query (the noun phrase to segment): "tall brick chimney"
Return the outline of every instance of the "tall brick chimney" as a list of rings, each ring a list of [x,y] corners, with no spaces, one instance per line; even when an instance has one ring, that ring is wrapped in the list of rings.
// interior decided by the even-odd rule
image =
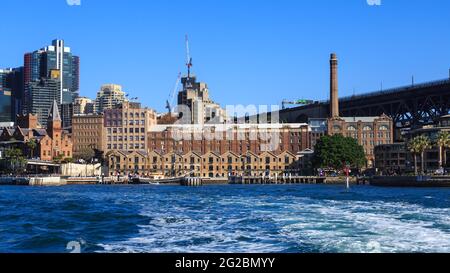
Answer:
[[[334,53],[331,54],[330,63],[330,117],[332,118],[339,117],[339,106],[338,85],[338,62],[337,55]]]

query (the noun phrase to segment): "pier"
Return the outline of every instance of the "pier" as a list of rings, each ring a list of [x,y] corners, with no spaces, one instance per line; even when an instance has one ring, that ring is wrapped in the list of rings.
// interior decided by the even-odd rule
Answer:
[[[268,176],[264,177],[260,176],[229,176],[229,184],[322,184],[326,183],[326,177],[308,176],[279,176],[281,177],[273,176]]]
[[[450,187],[450,177],[446,176],[374,176],[370,181],[370,185],[380,187],[410,187],[423,188],[427,187],[442,188]]]

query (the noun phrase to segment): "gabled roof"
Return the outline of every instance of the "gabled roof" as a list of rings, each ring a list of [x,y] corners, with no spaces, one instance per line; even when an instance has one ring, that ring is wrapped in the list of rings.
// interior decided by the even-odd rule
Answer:
[[[194,155],[200,158],[201,158],[201,155],[198,153],[194,151],[190,151],[188,152],[182,156],[184,157],[192,155]]]
[[[233,152],[234,151],[228,151],[226,152],[222,155],[222,156],[230,154],[234,156],[239,158],[241,156],[239,155],[238,154]]]
[[[33,130],[34,132],[34,136],[43,136],[47,135],[47,131],[44,129],[35,129]]]
[[[274,157],[276,157],[278,156],[274,153],[269,151],[265,151],[261,153],[260,156],[268,154]]]
[[[278,156],[286,154],[293,156],[291,157],[295,157],[297,156],[293,153],[289,151],[285,151],[281,152]],[[304,151],[308,150],[310,149],[307,149]]]
[[[6,127],[8,128],[4,128],[3,132],[5,132],[11,136],[14,134],[15,130],[15,128]]]
[[[141,150],[133,152],[136,153],[144,157],[147,157],[148,155],[149,154],[145,151]]]
[[[164,153],[164,157],[176,155],[175,156],[181,157],[183,156],[179,153],[173,151],[165,154]]]
[[[206,153],[201,157],[207,157],[205,156],[213,155],[219,158],[222,156],[217,153],[213,151],[210,151]]]
[[[115,154],[120,154],[126,157],[127,156],[129,155],[129,152],[122,150],[112,150],[106,154],[108,155],[106,156],[117,155]]]
[[[153,153],[154,153],[160,156],[164,156],[163,155],[160,151],[154,150],[153,150],[148,153],[149,155]]]
[[[18,126],[15,128],[14,135],[18,134],[22,136],[26,136],[27,134],[27,133],[26,129],[21,128]]]
[[[61,119],[58,107],[56,100],[55,101],[54,99],[53,104],[49,112],[48,120],[57,121],[62,121],[62,119]]]
[[[251,155],[255,157],[259,157],[260,156],[256,154],[251,151],[247,151],[246,156]]]

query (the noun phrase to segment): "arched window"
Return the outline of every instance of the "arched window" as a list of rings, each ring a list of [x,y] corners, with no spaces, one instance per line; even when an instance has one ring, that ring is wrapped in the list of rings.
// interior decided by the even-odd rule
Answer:
[[[356,131],[357,130],[355,126],[350,126],[346,129],[349,131]]]
[[[364,126],[363,129],[363,131],[372,131],[372,127],[370,126]]]
[[[382,131],[388,131],[389,129],[390,128],[386,125],[383,125],[379,127],[379,130]]]
[[[341,128],[339,125],[334,125],[333,127],[333,131],[336,132],[341,132],[342,129]]]

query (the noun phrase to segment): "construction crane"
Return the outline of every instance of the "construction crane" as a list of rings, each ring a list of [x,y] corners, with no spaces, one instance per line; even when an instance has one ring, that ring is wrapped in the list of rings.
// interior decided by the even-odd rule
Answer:
[[[173,108],[174,107],[172,107],[176,92],[177,92],[179,84],[180,84],[182,75],[183,74],[179,73],[176,81],[175,86],[171,94],[169,94],[169,97],[167,101],[166,102],[166,109],[168,109],[170,115],[171,113],[172,115]]]
[[[187,53],[186,65],[188,69],[188,79],[190,79],[190,75],[191,67],[193,66],[192,59],[190,55],[189,40],[188,35],[186,35],[186,55]]]
[[[282,108],[283,110],[287,108],[285,107],[288,105],[308,105],[316,103],[312,100],[309,100],[302,99],[295,101],[283,100],[282,103]]]

